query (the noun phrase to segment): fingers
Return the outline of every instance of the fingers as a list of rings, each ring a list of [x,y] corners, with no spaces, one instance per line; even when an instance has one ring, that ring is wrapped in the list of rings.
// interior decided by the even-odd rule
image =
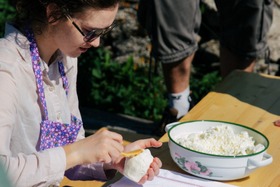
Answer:
[[[123,150],[124,149],[122,145],[118,142],[117,141],[108,139],[107,141],[103,141],[105,142],[101,145],[99,147],[96,151],[99,152],[98,155],[99,160],[97,161],[100,162],[109,163],[114,162],[119,159],[120,155],[120,154]]]
[[[155,157],[150,167],[152,167],[150,168],[154,171],[155,175],[158,175],[159,173],[160,168],[162,167],[162,163],[159,158]]]
[[[155,175],[155,174],[152,168],[149,168],[146,175],[142,177],[140,181],[137,183],[142,184],[143,184],[147,181],[150,181],[154,179]]]
[[[76,150],[78,151],[83,163],[87,163],[100,162],[109,163],[116,160],[120,157],[120,153],[124,150],[124,146],[122,145],[123,139],[121,135],[117,133],[109,131],[109,130],[105,128],[102,128],[92,135],[80,141],[79,145]]]
[[[130,151],[128,150],[139,149],[139,148],[143,149],[151,147],[157,147],[155,148],[162,146],[162,142],[158,141],[153,138],[148,138],[150,139],[143,139],[139,140],[127,145],[126,148],[126,150]]]
[[[104,127],[100,129],[94,134],[99,135],[108,136],[106,137],[111,138],[116,141],[122,144],[123,142],[123,137],[119,134],[108,130],[108,129]]]
[[[104,127],[103,127],[99,129],[96,133],[108,130],[108,128]]]
[[[158,141],[153,138],[148,138],[150,139],[144,139],[142,140],[144,145],[141,147],[144,148],[155,147],[156,148],[162,146],[162,142]]]
[[[143,178],[142,176],[142,179],[137,183],[139,184],[143,184],[147,181],[148,177],[146,174]]]
[[[101,159],[103,159],[103,155],[104,156],[104,160],[101,160],[102,161],[106,163],[114,162],[120,158],[121,153],[124,149],[123,145],[118,141],[114,140],[115,139],[111,139],[107,137],[106,136],[106,140],[102,140],[104,141],[102,145],[99,147],[100,149],[96,151],[104,150],[103,151],[103,152],[100,156]],[[106,161],[105,158],[106,158],[107,158]]]
[[[110,162],[113,160],[117,159],[120,155],[120,154],[124,149],[123,144],[122,146],[123,138],[120,134],[110,131],[106,128],[101,128],[101,129],[97,131],[95,135],[97,140],[98,141],[103,142],[103,147],[102,145],[101,149],[104,150],[104,155],[106,155],[104,159],[106,164],[107,163]],[[111,159],[112,160],[108,159],[109,156]],[[107,158],[106,161],[105,158]]]
[[[150,181],[154,179],[154,177],[158,175],[160,171],[161,166],[162,168],[162,163],[159,158],[155,157],[147,172],[147,174],[143,177],[142,178],[138,183],[140,184],[144,184],[146,181]]]
[[[123,141],[123,137],[119,134],[114,132],[108,131],[106,128],[104,131],[104,129],[100,132],[109,140],[105,143],[104,147],[109,147],[110,145],[110,150],[108,151],[108,155],[110,158],[110,160],[106,160],[105,164],[106,163],[114,162],[120,157],[120,153],[124,150],[124,146],[122,145]]]
[[[156,140],[152,138],[150,141],[151,147],[161,147],[162,146],[162,142]],[[148,140],[149,140],[149,139],[148,138]]]
[[[121,143],[114,141],[111,144],[112,148],[108,153],[111,158],[111,161],[109,162],[116,162],[118,159],[119,161],[119,159],[121,155],[121,153],[124,149],[123,145]]]

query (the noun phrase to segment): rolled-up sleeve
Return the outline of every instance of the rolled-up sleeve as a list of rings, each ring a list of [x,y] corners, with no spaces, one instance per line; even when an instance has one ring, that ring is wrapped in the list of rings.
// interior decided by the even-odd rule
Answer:
[[[55,148],[47,150],[43,152],[37,152],[33,154],[28,155],[20,153],[17,156],[1,155],[1,160],[4,166],[7,170],[8,175],[15,186],[21,187],[32,186],[47,186],[56,184],[58,185],[63,178],[66,165],[66,159],[65,154],[63,148],[59,147],[60,148]]]
[[[65,173],[65,176],[71,180],[96,180],[105,181],[110,179],[114,177],[116,173],[116,170],[110,170],[104,171],[103,167],[103,163],[95,163],[93,164],[89,164],[76,166],[67,170]]]

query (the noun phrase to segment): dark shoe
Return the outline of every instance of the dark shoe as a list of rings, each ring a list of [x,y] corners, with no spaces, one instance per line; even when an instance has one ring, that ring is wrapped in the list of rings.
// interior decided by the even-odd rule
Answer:
[[[188,98],[189,104],[190,102],[189,110],[187,111],[190,111],[195,105],[195,103],[192,99],[190,95]]]
[[[163,136],[161,135],[165,134],[165,126],[170,123],[172,123],[178,121],[177,117],[178,111],[174,108],[172,108],[166,107],[163,113],[162,118],[158,125],[158,127],[155,131],[155,134],[159,136]]]
[[[166,133],[165,130],[166,125],[171,123],[179,121],[182,117],[178,119],[177,118],[178,111],[174,108],[172,108],[166,107],[163,113],[162,118],[159,123],[157,129],[155,130],[155,134],[159,136],[161,136],[165,134]],[[190,96],[188,99],[190,104],[189,111],[193,108],[195,104],[194,103],[191,98]]]

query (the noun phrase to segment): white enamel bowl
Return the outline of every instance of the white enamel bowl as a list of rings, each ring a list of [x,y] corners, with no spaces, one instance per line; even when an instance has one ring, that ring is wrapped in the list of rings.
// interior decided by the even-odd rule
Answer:
[[[249,176],[252,172],[258,168],[266,166],[272,163],[272,156],[265,152],[269,146],[269,142],[267,138],[261,133],[251,128],[237,124],[220,121],[214,121],[206,120],[204,121],[199,121],[179,122],[168,124],[166,127],[166,132],[168,132],[169,140],[168,144],[169,146],[171,156],[174,162],[182,169],[188,173],[196,176],[204,178],[213,180],[226,181],[232,180],[239,179]],[[175,141],[179,136],[191,133],[198,133],[215,126],[222,125],[226,124],[231,126],[235,133],[238,133],[242,131],[247,131],[249,135],[257,142],[255,143],[260,143],[265,146],[264,150],[253,154],[242,156],[225,156],[209,154],[204,153],[192,150],[182,146]]]

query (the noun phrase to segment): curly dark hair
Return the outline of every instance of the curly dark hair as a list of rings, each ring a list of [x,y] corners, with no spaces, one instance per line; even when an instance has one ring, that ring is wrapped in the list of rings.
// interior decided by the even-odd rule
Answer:
[[[46,13],[46,6],[50,4],[55,4],[57,8],[48,16],[52,18],[52,23],[61,19],[65,19],[65,15],[69,15],[73,16],[76,13],[81,12],[88,8],[93,8],[97,10],[110,8],[117,6],[120,0],[17,0],[16,4],[17,14],[14,21],[17,27],[22,28],[29,24],[33,29],[33,31],[39,34],[46,27],[48,23],[48,19]]]

